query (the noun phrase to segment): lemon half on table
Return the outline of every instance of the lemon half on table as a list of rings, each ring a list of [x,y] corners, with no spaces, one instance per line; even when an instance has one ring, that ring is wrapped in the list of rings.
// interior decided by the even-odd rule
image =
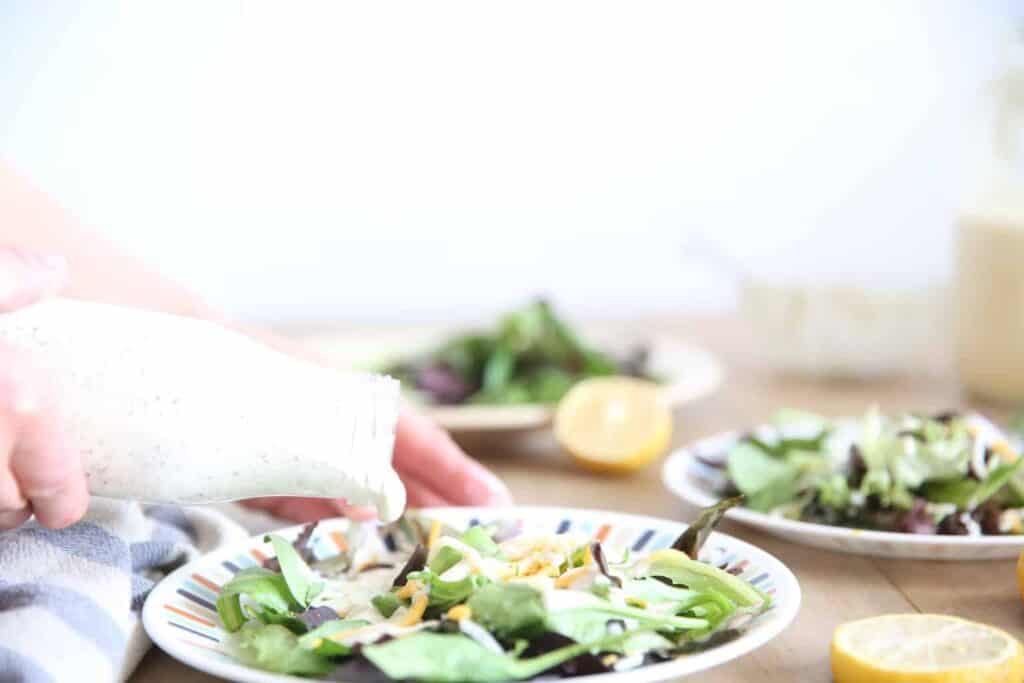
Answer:
[[[603,377],[585,380],[572,387],[559,403],[554,416],[554,433],[557,440],[576,462],[589,469],[607,473],[628,473],[642,468],[664,452],[669,444],[672,432],[672,415],[659,385],[651,381],[628,377]]]
[[[1020,643],[1006,632],[989,626],[946,615],[922,614],[898,614],[864,619],[842,625],[835,631],[831,651],[832,670],[835,683],[1020,683],[1024,674],[1024,657]]]

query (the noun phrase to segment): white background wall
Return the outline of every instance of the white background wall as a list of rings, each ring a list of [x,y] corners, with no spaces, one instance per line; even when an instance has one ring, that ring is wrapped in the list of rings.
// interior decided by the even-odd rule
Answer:
[[[968,132],[977,130],[983,84],[996,63],[1001,36],[1015,12],[1013,1],[724,2],[472,2],[351,3],[159,2],[108,3],[10,2],[0,4],[0,155],[12,160],[87,222],[239,315],[265,320],[431,320],[473,316],[547,290],[577,314],[612,316],[730,304],[729,280],[689,253],[695,234],[747,269],[768,269],[796,277],[866,276],[885,282],[941,278],[947,269],[951,215],[964,186],[963,150]]]

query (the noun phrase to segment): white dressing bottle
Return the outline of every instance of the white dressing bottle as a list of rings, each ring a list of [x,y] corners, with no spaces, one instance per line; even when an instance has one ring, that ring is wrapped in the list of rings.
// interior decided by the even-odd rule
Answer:
[[[56,299],[0,316],[0,339],[27,351],[29,359],[55,380],[62,427],[84,459],[91,494],[144,501],[196,504],[275,495],[344,498],[353,504],[375,506],[382,520],[394,520],[403,510],[406,492],[390,464],[399,409],[399,383],[391,378],[329,369],[288,356],[223,327],[199,320],[96,303]]]
[[[980,188],[959,217],[956,244],[956,328],[958,365],[961,381],[970,393],[986,399],[1007,402],[1024,402],[1024,171],[1024,154],[1020,145],[1024,131],[1024,31],[1020,31],[1005,68],[995,84],[994,123],[989,139],[989,157]]]

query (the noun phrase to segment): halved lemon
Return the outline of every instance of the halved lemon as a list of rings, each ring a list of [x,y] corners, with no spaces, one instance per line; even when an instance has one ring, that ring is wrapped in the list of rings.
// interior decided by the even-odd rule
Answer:
[[[626,377],[601,377],[583,381],[575,385],[560,401],[554,417],[554,433],[557,440],[578,463],[592,470],[611,473],[628,473],[639,469],[663,453],[669,445],[672,431],[672,414],[662,397],[659,385],[650,381]]]
[[[924,614],[897,614],[859,620],[842,625],[834,633],[831,650],[832,671],[835,683],[1020,683],[1024,674],[1024,657],[1020,643],[1006,632],[989,626],[946,615]]]

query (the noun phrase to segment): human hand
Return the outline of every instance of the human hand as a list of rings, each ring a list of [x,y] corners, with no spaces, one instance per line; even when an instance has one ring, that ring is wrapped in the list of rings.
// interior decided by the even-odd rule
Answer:
[[[398,420],[393,465],[406,487],[408,507],[421,507],[457,505],[506,505],[511,503],[511,497],[505,485],[488,470],[463,452],[447,433],[427,417],[410,408],[405,408]],[[341,514],[358,519],[372,518],[375,513],[365,508],[352,507],[342,500],[277,497],[244,501],[247,506],[263,510],[280,517],[299,522],[308,522]]]
[[[81,457],[66,441],[61,431],[49,383],[21,350],[0,343],[0,529],[14,528],[22,524],[34,514],[42,525],[52,528],[62,528],[80,520],[88,507],[88,492]],[[0,315],[13,311],[55,294],[64,286],[67,275],[64,260],[12,248],[2,248],[0,252]]]

